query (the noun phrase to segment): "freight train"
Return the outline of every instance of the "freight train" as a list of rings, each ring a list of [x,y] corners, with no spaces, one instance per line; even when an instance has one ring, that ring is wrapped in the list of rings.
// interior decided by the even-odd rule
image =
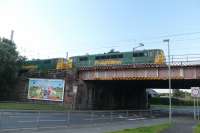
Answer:
[[[163,50],[159,49],[150,49],[148,50],[139,50],[127,52],[120,52],[112,50],[110,52],[102,54],[98,54],[78,56],[70,57],[69,59],[59,58],[52,59],[38,60],[33,60],[25,62],[23,66],[24,69],[40,70],[42,71],[50,69],[54,69],[58,70],[63,69],[70,69],[74,67],[76,68],[85,67],[101,66],[110,65],[120,65],[139,64],[164,64],[165,62],[165,56]]]

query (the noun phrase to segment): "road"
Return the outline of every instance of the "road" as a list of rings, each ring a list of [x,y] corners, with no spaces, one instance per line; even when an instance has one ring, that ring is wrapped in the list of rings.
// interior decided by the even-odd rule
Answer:
[[[164,118],[158,118],[156,119],[147,119],[143,120],[127,121],[119,121],[110,123],[92,124],[86,126],[76,127],[68,127],[46,128],[30,129],[16,130],[18,129],[12,130],[2,130],[4,133],[4,131],[7,133],[28,133],[26,132],[33,133],[69,133],[104,133],[109,132],[116,131],[129,128],[134,128],[148,126],[160,124],[169,122],[168,121],[168,119]]]
[[[129,122],[146,121],[144,120],[150,121],[156,119],[167,118],[168,116],[168,109],[160,109],[156,108],[153,112],[149,111],[77,111],[69,112],[71,111],[66,112],[46,111],[17,111],[1,110],[0,113],[0,130],[3,131],[9,130],[26,129],[35,129],[65,127],[81,127],[102,124],[122,122]],[[193,113],[192,108],[184,108],[186,109],[181,108],[179,109],[177,108],[172,110],[172,116],[174,117],[182,115],[182,116],[186,116],[186,114],[192,118],[193,118]]]
[[[86,111],[68,112],[64,112],[34,111],[1,111],[0,114],[0,128],[1,130],[14,129],[28,129],[26,128],[30,129],[50,127],[50,128],[54,127],[69,126],[73,127],[74,126],[81,126],[95,124],[100,124],[116,122],[125,121],[133,121],[151,119],[152,117],[150,112],[144,112],[146,111],[140,112],[132,111],[126,112],[128,111]]]
[[[190,116],[192,117],[194,113],[194,107],[192,106],[176,106],[174,107],[173,105],[172,110],[172,115],[177,116],[186,116],[184,115]],[[169,108],[168,106],[164,106],[160,105],[162,106],[158,105],[154,105],[153,107],[152,105],[152,111],[153,109],[155,114],[155,110],[156,111],[163,114],[163,113],[168,114]],[[198,109],[196,109],[196,114],[197,114],[199,113],[200,115],[200,107],[198,111]]]

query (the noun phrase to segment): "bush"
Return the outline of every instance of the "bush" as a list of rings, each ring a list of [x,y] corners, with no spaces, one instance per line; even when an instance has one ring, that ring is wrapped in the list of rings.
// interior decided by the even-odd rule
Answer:
[[[169,105],[169,98],[167,97],[161,98],[163,97],[154,97],[156,98],[151,98],[150,103],[156,105]],[[171,99],[172,101],[172,105],[183,106],[188,106],[193,105],[193,101],[189,100],[185,101],[187,100],[182,100],[177,98],[173,98]]]

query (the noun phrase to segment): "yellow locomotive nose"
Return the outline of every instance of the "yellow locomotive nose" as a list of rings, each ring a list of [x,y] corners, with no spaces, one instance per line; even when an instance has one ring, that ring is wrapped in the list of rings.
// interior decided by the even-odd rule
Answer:
[[[156,55],[154,62],[156,64],[164,64],[165,60],[165,58],[164,54],[161,53],[161,54]]]

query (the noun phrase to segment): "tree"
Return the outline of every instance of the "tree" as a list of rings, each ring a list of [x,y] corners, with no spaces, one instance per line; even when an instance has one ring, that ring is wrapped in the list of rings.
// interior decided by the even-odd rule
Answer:
[[[174,89],[173,92],[173,96],[179,98],[186,96],[185,95],[185,93],[179,89]]]
[[[21,63],[22,63],[25,58],[21,56],[20,57],[18,52],[17,52],[15,43],[14,43],[7,39],[3,38],[4,39],[0,39],[0,100],[9,100],[14,98],[15,92],[15,86],[17,82],[18,72],[20,68]]]

